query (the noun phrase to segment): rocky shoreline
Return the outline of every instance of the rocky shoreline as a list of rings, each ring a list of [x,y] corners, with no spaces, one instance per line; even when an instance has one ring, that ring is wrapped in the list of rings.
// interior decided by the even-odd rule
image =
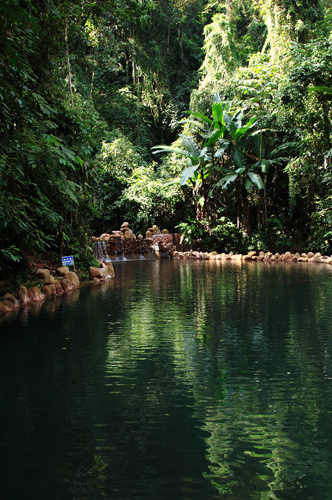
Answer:
[[[32,303],[40,303],[45,300],[57,297],[77,289],[82,285],[77,274],[66,267],[60,267],[55,270],[40,268],[36,270],[36,278],[40,280],[38,286],[34,285],[30,287],[20,286],[12,293],[7,293],[0,298],[0,317],[11,313],[19,308]],[[168,248],[168,252],[164,253],[158,251],[157,244],[154,250],[155,258],[170,258],[176,260],[211,260],[245,262],[288,262],[319,263],[332,264],[332,256],[323,255],[319,252],[299,253],[286,252],[282,254],[277,253],[252,251],[247,254],[229,254],[213,252],[201,252],[192,250],[184,252],[177,251],[175,246]],[[115,277],[113,265],[111,262],[99,261],[100,267],[89,267],[89,280],[84,283],[93,283],[98,284]]]
[[[36,271],[36,278],[40,280],[40,286],[33,285],[32,287],[20,286],[12,293],[7,293],[0,297],[0,317],[11,313],[22,307],[26,306],[33,303],[40,303],[45,300],[55,298],[79,288],[82,284],[77,274],[66,267],[59,267],[55,271],[39,267]],[[113,265],[109,263],[105,264],[101,262],[100,268],[94,267],[89,267],[89,275],[90,279],[89,283],[100,283],[108,279],[114,278],[114,270]]]
[[[211,260],[230,260],[241,261],[276,262],[294,262],[321,263],[332,264],[332,256],[323,255],[319,252],[315,253],[311,252],[301,254],[297,252],[293,254],[290,252],[286,252],[282,254],[277,253],[265,252],[261,251],[257,255],[257,251],[251,251],[244,255],[242,254],[232,254],[234,253],[227,254],[223,253],[219,254],[216,252],[202,252],[196,251],[178,252],[176,249],[172,249],[171,256],[174,259],[180,259]]]

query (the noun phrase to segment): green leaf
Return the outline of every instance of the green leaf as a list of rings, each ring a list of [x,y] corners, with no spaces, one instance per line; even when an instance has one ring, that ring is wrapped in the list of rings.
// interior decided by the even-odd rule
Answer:
[[[169,152],[176,153],[182,155],[188,155],[188,152],[179,148],[177,148],[170,146],[155,146],[150,149],[154,149],[153,154],[155,154],[163,152]]]
[[[253,172],[248,172],[248,176],[252,182],[259,190],[264,189],[264,185],[262,180],[260,176],[257,174]]]
[[[238,168],[242,168],[245,166],[244,163],[244,158],[242,154],[237,147],[234,147],[233,157],[236,165]]]
[[[180,136],[183,143],[190,156],[197,159],[199,156],[200,152],[194,140],[193,139],[182,134]]]
[[[199,165],[199,164],[193,166],[187,167],[182,171],[180,179],[180,185],[182,186],[186,184],[187,180],[191,178],[193,176]]]
[[[214,156],[217,158],[221,157],[224,152],[228,147],[229,146],[229,142],[225,141],[222,146],[218,148]]]
[[[224,128],[222,129],[216,130],[210,138],[205,144],[205,147],[209,147],[214,144],[215,144],[222,134],[224,130]]]
[[[251,180],[249,178],[245,178],[244,182],[244,186],[247,191],[248,191],[252,188],[253,184]]]
[[[263,161],[262,159],[261,165],[261,169],[262,173],[267,173],[269,168],[270,162],[269,160],[264,159]]]
[[[210,123],[208,124],[212,125],[212,120],[203,114],[199,112],[188,112],[191,114],[196,117],[200,118],[205,122]]]
[[[332,88],[321,86],[317,86],[313,87],[308,87],[307,91],[308,90],[310,92],[312,91],[317,92],[321,92],[327,94],[332,94]]]

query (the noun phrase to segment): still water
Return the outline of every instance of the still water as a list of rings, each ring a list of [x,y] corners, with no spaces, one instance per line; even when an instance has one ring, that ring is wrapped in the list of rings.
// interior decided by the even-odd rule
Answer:
[[[332,496],[332,267],[322,264],[238,264],[218,262],[139,261],[115,264],[116,279],[99,286],[91,285],[62,298],[20,311],[16,317],[7,319],[0,324],[0,494],[3,500],[236,500],[260,499],[330,500]]]

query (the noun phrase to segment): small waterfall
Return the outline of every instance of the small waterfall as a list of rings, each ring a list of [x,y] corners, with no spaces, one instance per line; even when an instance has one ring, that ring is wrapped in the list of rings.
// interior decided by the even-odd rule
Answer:
[[[93,252],[96,259],[102,262],[106,261],[110,261],[107,251],[106,242],[104,241],[98,241],[100,242],[96,242],[96,244],[94,248],[94,252]]]
[[[127,259],[126,260],[124,249],[125,251],[125,245],[123,240],[121,241],[122,245],[122,260],[126,261]]]

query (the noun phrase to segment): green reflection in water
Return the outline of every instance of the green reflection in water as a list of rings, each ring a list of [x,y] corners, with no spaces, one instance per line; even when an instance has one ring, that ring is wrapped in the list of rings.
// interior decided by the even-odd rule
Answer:
[[[332,498],[332,420],[331,307],[332,291],[330,266],[275,265],[210,262],[155,262],[116,264],[116,280],[82,291],[78,300],[48,303],[41,310],[38,331],[36,318],[29,317],[25,328],[35,325],[28,336],[16,343],[14,335],[6,337],[12,358],[19,357],[22,371],[9,367],[3,382],[3,409],[8,412],[15,406],[9,381],[14,379],[20,395],[19,412],[15,412],[15,427],[24,424],[25,440],[30,446],[18,462],[23,476],[31,472],[23,459],[29,454],[42,479],[37,490],[25,479],[25,488],[8,487],[6,491],[25,493],[26,500],[43,498],[49,488],[49,499],[83,500],[87,498],[120,500],[126,498],[197,500],[304,499]],[[38,460],[40,452],[53,465],[52,472]],[[12,446],[5,436],[9,425],[1,418],[5,446]],[[4,344],[0,362],[6,364],[9,355]],[[49,447],[46,452],[41,444],[46,440]],[[15,322],[6,325],[14,330]],[[25,345],[25,358],[20,343]]]

